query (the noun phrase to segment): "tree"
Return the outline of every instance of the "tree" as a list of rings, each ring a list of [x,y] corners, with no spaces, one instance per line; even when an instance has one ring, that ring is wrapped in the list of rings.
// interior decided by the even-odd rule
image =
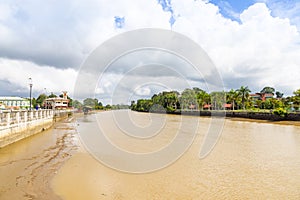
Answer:
[[[176,110],[179,106],[179,98],[178,100],[179,93],[176,91],[172,91],[168,92],[164,91],[164,92],[157,94],[159,95],[154,94],[151,99],[153,105],[159,105],[166,109],[170,111]],[[141,103],[147,103],[145,102],[139,102],[136,104]]]
[[[36,100],[36,102],[40,107],[44,107],[44,102],[47,97],[46,94],[40,94]]]
[[[218,110],[223,108],[224,103],[226,103],[226,93],[224,92],[212,92],[210,93],[211,99],[211,101],[213,105],[214,109]]]
[[[107,104],[105,107],[106,110],[109,110],[113,107],[109,104]]]
[[[245,109],[245,103],[249,96],[249,93],[252,91],[247,87],[249,86],[244,87],[246,86],[241,86],[240,88],[236,90],[239,94],[240,98],[241,96],[243,109]]]
[[[136,110],[136,104],[134,100],[131,101],[130,109],[132,110]]]
[[[238,100],[239,94],[236,90],[231,89],[228,93],[227,91],[227,99],[232,105],[232,109],[235,110],[235,105],[237,98]]]
[[[300,104],[300,89],[297,90],[292,93],[296,96],[291,97],[293,98],[292,99],[293,105],[296,110],[299,110]]]
[[[137,102],[137,110],[140,111],[148,111],[150,110],[152,105],[153,105],[153,103],[151,99],[139,99]]]
[[[35,109],[37,105],[36,100],[35,98],[32,98],[32,109]]]
[[[278,98],[278,99],[282,98],[284,94],[278,91],[276,93],[276,98]]]
[[[81,109],[83,105],[82,103],[77,100],[74,100],[73,103],[73,107],[79,109]]]
[[[58,96],[56,95],[51,92],[51,94],[47,97],[50,98],[54,98]]]
[[[195,92],[197,102],[198,106],[200,109],[201,110],[202,110],[204,105],[207,104],[209,104],[211,100],[211,96],[205,91],[201,89],[197,88],[193,88],[193,89]]]
[[[259,92],[264,93],[270,93],[274,94],[275,90],[273,87],[265,86],[267,87],[265,87]]]
[[[92,99],[94,98],[86,98],[85,100],[84,98],[83,105],[85,106],[89,106],[93,108],[94,110],[96,108],[98,104],[98,100],[96,98]]]
[[[184,90],[181,94],[181,96],[179,100],[180,102],[181,109],[188,109],[190,105],[196,105],[197,103],[196,91],[192,89],[191,89],[188,88]]]

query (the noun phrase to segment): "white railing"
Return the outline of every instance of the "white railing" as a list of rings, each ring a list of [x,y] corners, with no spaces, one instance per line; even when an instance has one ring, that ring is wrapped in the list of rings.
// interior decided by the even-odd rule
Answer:
[[[2,111],[0,114],[0,129],[3,129],[8,128],[13,126],[17,126],[24,123],[33,122],[31,121],[46,119],[53,118],[54,115],[54,111],[52,110],[35,110],[31,111]]]

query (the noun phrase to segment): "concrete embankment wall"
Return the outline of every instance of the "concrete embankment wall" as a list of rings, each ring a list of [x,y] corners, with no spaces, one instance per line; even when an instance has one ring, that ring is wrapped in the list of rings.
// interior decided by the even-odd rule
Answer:
[[[1,148],[8,145],[18,141],[36,134],[41,132],[49,128],[53,125],[54,121],[53,118],[49,118],[51,119],[42,119],[16,125],[17,126],[12,126],[6,129],[0,131],[0,148]]]
[[[1,113],[0,134],[0,148],[1,148],[18,141],[36,134],[50,128],[55,122],[63,119],[69,116],[70,112],[62,112],[46,111],[41,111],[24,112],[6,113]]]
[[[205,111],[202,111],[198,112],[200,116],[224,116],[224,113],[226,117],[239,118],[255,119],[260,120],[279,121],[300,121],[300,113],[288,113],[286,116],[282,117],[271,112],[240,112],[226,111],[225,113],[223,112]]]
[[[260,120],[279,121],[300,121],[300,113],[289,113],[285,116],[284,117],[274,114],[271,112],[251,112],[247,111],[243,112],[243,111],[238,112],[228,111],[212,111],[207,110],[203,111],[184,111],[168,112],[168,114],[177,114],[181,115],[198,116],[216,116],[223,117],[236,118],[240,118],[255,119]],[[166,112],[162,112],[160,113],[164,113]],[[159,113],[161,112],[156,112]]]

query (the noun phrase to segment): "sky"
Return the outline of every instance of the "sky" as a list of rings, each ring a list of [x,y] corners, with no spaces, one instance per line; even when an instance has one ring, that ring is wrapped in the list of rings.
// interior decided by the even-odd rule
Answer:
[[[29,97],[29,78],[32,78],[33,88],[33,97],[43,93],[54,93],[59,94],[63,91],[68,91],[72,98],[78,74],[84,62],[97,47],[113,37],[126,32],[143,28],[158,28],[172,31],[185,35],[196,43],[205,51],[216,67],[223,81],[225,90],[236,89],[243,85],[249,87],[252,92],[258,92],[265,86],[270,86],[286,95],[292,95],[293,91],[300,88],[300,1],[296,0],[223,0],[91,0],[48,0],[44,1],[32,0],[23,1],[19,0],[0,0],[0,96],[14,96]],[[163,68],[158,65],[154,67],[156,73],[147,74],[149,70],[143,69],[138,73],[130,73],[130,80],[125,81],[128,85],[123,86],[123,92],[132,93],[130,98],[147,98],[160,91],[173,89],[182,90],[183,85],[177,79],[179,74],[173,73],[165,75]],[[117,86],[120,81],[125,79],[127,74],[122,74],[122,68],[132,64],[134,59],[123,58],[116,62],[118,64],[99,78],[99,82],[95,89],[95,97],[104,103],[112,103],[112,97],[115,90],[122,94]],[[198,87],[206,89],[202,82],[192,76],[193,72],[187,70],[181,73],[192,87]],[[140,83],[135,87],[125,87],[135,82]],[[144,76],[153,78],[142,83]],[[180,72],[186,68],[176,66]],[[168,55],[157,58],[167,59]],[[168,83],[158,83],[163,80]]]

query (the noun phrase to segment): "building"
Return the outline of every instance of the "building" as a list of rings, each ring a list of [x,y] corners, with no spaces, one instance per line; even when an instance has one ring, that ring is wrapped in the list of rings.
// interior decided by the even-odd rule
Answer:
[[[63,91],[63,97],[59,97],[49,98],[45,99],[44,104],[44,108],[49,109],[67,109],[69,106],[69,101],[70,101],[67,97],[67,92],[65,91]]]
[[[253,101],[259,100],[263,101],[267,101],[265,100],[270,99],[274,97],[274,94],[272,93],[254,93],[256,94],[251,94],[249,95]]]
[[[25,98],[17,97],[9,97],[4,96],[0,97],[0,103],[2,110],[5,106],[5,109],[29,109],[30,105],[30,100]]]

